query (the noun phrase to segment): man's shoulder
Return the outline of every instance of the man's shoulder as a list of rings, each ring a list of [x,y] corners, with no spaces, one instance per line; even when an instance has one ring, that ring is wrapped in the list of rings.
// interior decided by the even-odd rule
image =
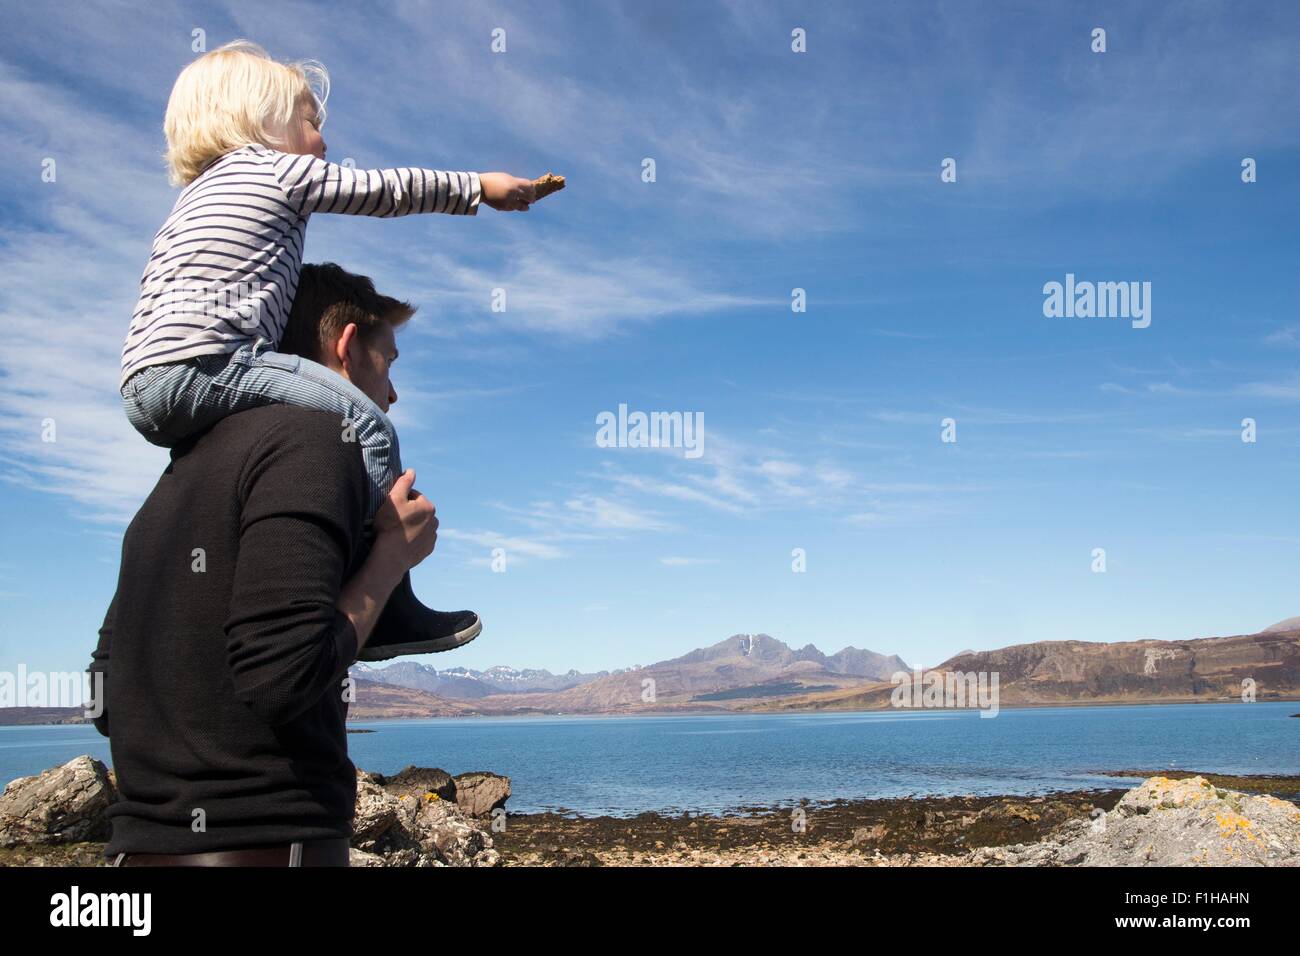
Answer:
[[[341,416],[333,412],[278,403],[273,403],[226,416],[212,428],[211,434],[226,440],[236,439],[247,441],[270,440],[308,444],[330,441],[337,442],[345,440],[347,427]]]
[[[354,498],[364,502],[368,482],[360,446],[350,426],[336,413],[280,404],[273,404],[233,414],[218,422],[200,442],[212,441],[208,454],[216,454],[237,467],[241,497],[251,494],[256,487],[276,499],[309,497],[333,500],[339,505]]]
[[[195,450],[207,443],[217,453],[239,456],[250,462],[272,456],[279,458],[288,454],[314,467],[331,467],[343,471],[360,471],[364,476],[364,467],[354,429],[339,415],[333,412],[281,404],[272,404],[229,415],[220,421],[204,436],[200,437]]]

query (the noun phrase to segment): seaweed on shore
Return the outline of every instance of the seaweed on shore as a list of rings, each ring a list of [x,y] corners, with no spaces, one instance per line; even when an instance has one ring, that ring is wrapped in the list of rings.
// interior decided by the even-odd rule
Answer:
[[[1035,842],[1068,820],[1091,817],[1095,810],[1111,810],[1127,790],[1117,789],[1054,793],[1040,796],[964,796],[833,801],[829,804],[762,808],[725,815],[674,815],[646,812],[630,818],[564,816],[554,813],[510,814],[505,831],[493,836],[506,864],[589,865],[592,859],[676,858],[760,855],[798,847],[841,854],[960,853],[978,847]],[[802,814],[802,831],[791,825],[799,810]]]

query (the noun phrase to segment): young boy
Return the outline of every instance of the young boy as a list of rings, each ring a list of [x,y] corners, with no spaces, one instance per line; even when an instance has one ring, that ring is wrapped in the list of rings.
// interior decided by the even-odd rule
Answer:
[[[180,73],[169,99],[164,125],[171,182],[184,187],[172,211],[155,236],[122,356],[121,394],[128,419],[150,442],[169,448],[237,411],[278,402],[338,412],[342,434],[355,435],[370,479],[369,518],[385,501],[401,469],[397,436],[386,414],[347,381],[315,361],[276,352],[298,285],[307,222],[314,212],[387,217],[436,212],[476,216],[480,202],[502,211],[526,210],[535,197],[533,182],[503,173],[451,172],[418,168],[362,170],[325,162],[326,146],[320,135],[329,77],[317,63],[280,64],[248,41],[236,41],[198,58]],[[389,602],[404,625],[406,641],[387,656],[452,649],[478,636],[482,623],[473,611],[438,612],[419,603],[406,577]]]

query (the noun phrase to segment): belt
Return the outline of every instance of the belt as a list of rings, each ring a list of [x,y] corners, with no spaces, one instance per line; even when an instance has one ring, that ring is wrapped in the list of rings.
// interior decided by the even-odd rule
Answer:
[[[119,853],[112,865],[116,867],[133,866],[233,866],[299,867],[304,866],[349,866],[349,839],[340,837],[335,838],[198,853],[184,854]]]

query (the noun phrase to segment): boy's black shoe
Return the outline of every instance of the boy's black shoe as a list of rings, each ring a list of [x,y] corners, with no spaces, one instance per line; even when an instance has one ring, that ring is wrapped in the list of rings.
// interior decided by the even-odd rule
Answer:
[[[482,629],[481,620],[475,612],[467,610],[452,612],[435,611],[426,607],[414,596],[408,571],[392,593],[369,639],[357,656],[358,661],[369,662],[387,660],[398,656],[449,651],[468,643],[478,636]]]

